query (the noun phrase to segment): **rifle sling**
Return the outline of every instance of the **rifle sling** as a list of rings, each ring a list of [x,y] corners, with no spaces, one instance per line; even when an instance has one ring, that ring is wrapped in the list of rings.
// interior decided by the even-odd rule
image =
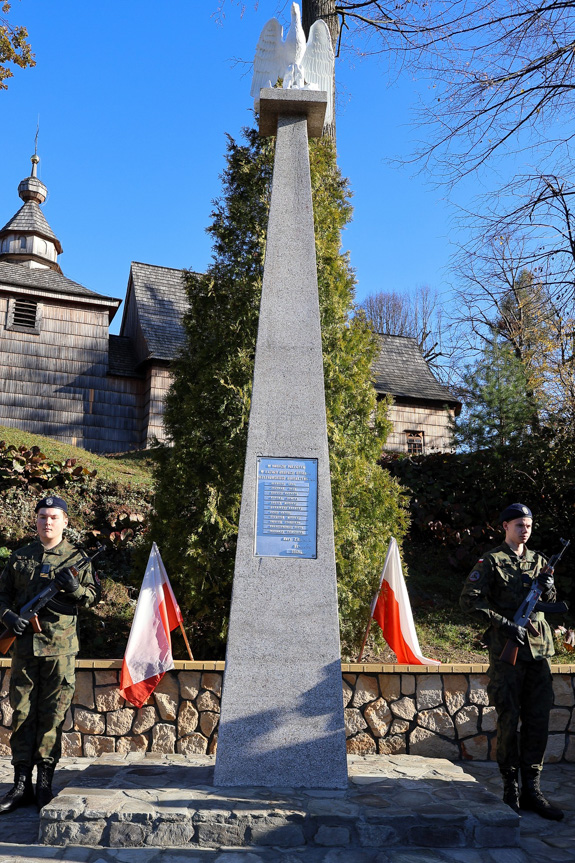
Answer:
[[[562,601],[554,603],[550,602],[544,602],[538,601],[533,610],[545,613],[564,613],[568,611],[568,604]]]

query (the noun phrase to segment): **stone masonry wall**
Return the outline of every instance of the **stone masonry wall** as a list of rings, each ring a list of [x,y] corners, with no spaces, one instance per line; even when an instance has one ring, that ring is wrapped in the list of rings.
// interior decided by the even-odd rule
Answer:
[[[213,754],[216,748],[223,670],[224,663],[179,662],[177,670],[166,674],[146,704],[139,710],[122,698],[119,691],[119,677],[122,662],[118,660],[104,662],[79,660],[76,665],[76,689],[72,706],[65,721],[62,747],[64,756],[96,756],[109,753],[147,752],[195,754]],[[0,667],[2,677],[0,687],[0,756],[10,755],[9,742],[9,731],[12,714],[8,697],[10,660],[1,660]]]
[[[362,664],[342,664],[342,681],[348,753],[353,754],[388,754],[403,753],[451,759],[494,760],[496,755],[495,711],[488,703],[486,665],[442,665],[439,669],[420,666]],[[175,662],[175,670],[167,673],[146,704],[139,710],[121,698],[118,686],[121,661],[78,660],[75,699],[64,724],[63,755],[79,757],[112,753],[147,752],[213,755],[216,751],[224,662]],[[575,762],[575,665],[552,666],[554,695],[546,760]],[[10,756],[9,733],[12,714],[8,697],[10,659],[1,659],[0,667],[0,756]]]
[[[496,760],[496,709],[488,704],[486,666],[444,666],[438,671],[422,673],[418,667],[395,666],[396,672],[385,671],[380,673],[342,669],[348,753],[356,754],[390,754],[403,753],[456,760]],[[554,703],[550,716],[550,734],[546,754],[546,761],[575,761],[575,699],[573,666],[553,666]]]

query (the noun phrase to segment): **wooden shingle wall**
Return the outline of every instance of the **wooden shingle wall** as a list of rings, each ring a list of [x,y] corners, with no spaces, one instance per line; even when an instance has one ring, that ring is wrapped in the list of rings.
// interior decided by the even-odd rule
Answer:
[[[450,441],[449,420],[453,413],[440,406],[435,407],[424,403],[403,403],[396,401],[389,409],[388,416],[393,424],[393,430],[386,443],[385,449],[407,453],[406,432],[411,431],[423,431],[425,436],[424,453],[428,453],[435,450],[445,451],[450,449]]]
[[[98,452],[127,450],[137,445],[142,426],[142,382],[136,379],[108,377],[108,310],[103,307],[75,304],[49,299],[42,300],[42,324],[39,334],[6,329],[9,292],[0,294],[0,358],[4,372],[0,377],[0,424],[51,437]]]
[[[143,411],[143,425],[144,433],[141,445],[146,447],[154,437],[161,441],[166,439],[163,423],[164,399],[171,383],[172,377],[167,366],[154,364],[148,367],[146,375]]]
[[[95,452],[119,452],[138,448],[138,441],[142,426],[143,381],[129,377],[108,377],[101,382],[102,388],[94,409],[97,422],[101,423],[97,436],[91,439],[91,444],[82,444],[86,448]]]
[[[0,283],[0,360],[4,372],[0,377],[0,425],[17,427],[34,434],[42,434],[98,452],[116,452],[148,446],[152,438],[166,440],[163,425],[164,398],[171,382],[169,364],[186,342],[181,319],[188,300],[180,271],[136,263],[132,264],[121,335],[109,337],[109,319],[120,300],[103,297],[51,271],[36,271],[10,264],[1,263],[6,281]],[[424,452],[450,449],[449,414],[442,404],[451,394],[434,379],[415,340],[391,336],[382,337],[382,351],[375,365],[377,393],[395,393],[395,402],[389,413],[394,428],[385,448],[407,453],[407,432],[424,432]],[[40,302],[34,329],[13,328],[15,299]]]

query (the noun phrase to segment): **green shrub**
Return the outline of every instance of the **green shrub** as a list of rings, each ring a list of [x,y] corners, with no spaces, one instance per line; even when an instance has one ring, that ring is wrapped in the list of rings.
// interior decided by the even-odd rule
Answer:
[[[411,535],[416,541],[445,551],[445,563],[459,585],[482,554],[502,541],[503,532],[498,523],[499,514],[509,503],[522,502],[529,506],[534,514],[533,533],[529,545],[547,555],[560,550],[559,537],[575,539],[575,441],[547,433],[529,439],[518,445],[502,447],[471,453],[442,453],[408,458],[386,453],[381,464],[409,490],[412,519]],[[575,552],[573,547],[568,549],[557,571],[557,582],[564,595],[574,594],[573,571]]]

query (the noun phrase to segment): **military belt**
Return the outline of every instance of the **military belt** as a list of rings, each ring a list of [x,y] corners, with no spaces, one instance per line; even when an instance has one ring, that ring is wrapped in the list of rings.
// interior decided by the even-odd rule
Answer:
[[[46,605],[45,607],[50,610],[61,614],[74,615],[78,614],[77,604],[73,604],[73,601],[66,601],[53,597]]]

